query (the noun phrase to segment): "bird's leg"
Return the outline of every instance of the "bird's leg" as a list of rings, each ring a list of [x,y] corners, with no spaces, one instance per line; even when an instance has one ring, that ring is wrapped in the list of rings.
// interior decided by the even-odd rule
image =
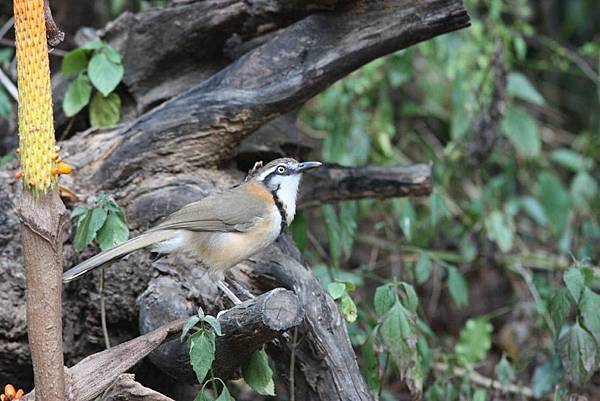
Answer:
[[[238,305],[242,303],[242,302],[230,289],[224,281],[220,280],[216,281],[217,286],[225,293],[225,295],[236,305]]]

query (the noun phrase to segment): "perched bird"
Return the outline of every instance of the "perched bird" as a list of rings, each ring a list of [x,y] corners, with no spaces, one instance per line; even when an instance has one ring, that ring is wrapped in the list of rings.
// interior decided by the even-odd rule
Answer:
[[[320,162],[299,162],[290,158],[280,158],[269,163],[256,171],[242,184],[224,192],[206,197],[199,201],[191,203],[170,215],[161,223],[138,236],[112,248],[98,254],[65,272],[63,276],[63,282],[69,282],[99,267],[112,260],[142,248],[151,247],[152,251],[165,254],[176,252],[182,252],[197,258],[208,270],[210,277],[235,304],[241,302],[223,281],[225,272],[234,266],[262,250],[275,241],[285,226],[291,224],[295,216],[297,195],[302,173],[307,170],[321,166]]]

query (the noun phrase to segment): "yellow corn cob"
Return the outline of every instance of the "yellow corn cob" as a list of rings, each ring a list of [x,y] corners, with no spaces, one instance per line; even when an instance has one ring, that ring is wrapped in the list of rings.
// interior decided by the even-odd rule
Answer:
[[[52,108],[52,98],[47,41],[44,14],[44,0],[14,0],[14,11],[17,55],[18,89],[19,100],[18,113],[20,144],[20,154],[23,184],[35,193],[45,192],[56,184],[58,175],[52,174],[52,169],[56,167],[56,155]]]

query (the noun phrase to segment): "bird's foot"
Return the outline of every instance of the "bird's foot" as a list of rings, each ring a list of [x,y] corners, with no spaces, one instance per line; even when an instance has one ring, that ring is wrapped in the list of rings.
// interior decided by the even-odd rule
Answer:
[[[221,289],[228,298],[236,305],[238,305],[242,303],[242,302],[230,289],[224,281],[220,280],[216,282],[217,286]]]

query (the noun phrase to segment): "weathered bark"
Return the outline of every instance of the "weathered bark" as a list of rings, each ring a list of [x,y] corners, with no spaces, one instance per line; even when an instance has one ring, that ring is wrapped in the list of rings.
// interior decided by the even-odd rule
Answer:
[[[316,206],[326,202],[363,198],[384,198],[406,196],[422,196],[429,195],[432,188],[431,165],[422,164],[407,166],[381,166],[347,167],[328,164],[306,175],[301,193],[300,204],[305,207]]]
[[[170,337],[179,333],[184,325],[184,319],[166,324],[149,333],[114,347],[87,357],[72,368],[65,368],[67,381],[65,394],[68,401],[86,401],[93,400],[98,396],[112,383],[117,379],[119,375],[129,369]],[[35,400],[35,390],[23,397],[23,401]]]
[[[36,384],[41,390],[39,400],[62,400],[64,396],[64,378],[62,370],[55,367],[64,365],[62,342],[62,276],[63,264],[62,237],[63,229],[67,216],[65,207],[55,190],[36,196],[26,189],[22,194],[17,212],[21,220],[21,234],[23,257],[27,275],[27,329]]]
[[[174,401],[174,400],[146,387],[135,381],[135,376],[132,374],[121,374],[115,381],[103,394],[101,400],[104,401]]]
[[[353,1],[330,12],[312,14],[288,27],[280,27],[278,33],[247,52],[237,61],[204,82],[202,77],[185,93],[142,116],[130,125],[110,130],[90,130],[63,143],[63,156],[78,167],[76,174],[63,180],[63,184],[75,191],[84,203],[101,191],[109,191],[127,211],[128,225],[137,231],[147,228],[162,217],[186,204],[241,181],[244,173],[233,170],[209,170],[205,168],[229,163],[243,138],[284,112],[297,109],[307,99],[352,70],[376,57],[438,34],[465,26],[469,21],[460,1],[427,0],[418,2],[389,0],[375,3]],[[298,329],[299,338],[305,338],[294,352],[298,366],[294,370],[296,399],[356,400],[371,399],[360,373],[341,318],[334,303],[302,264],[298,255],[283,238],[267,252],[254,258],[257,268],[250,276],[257,293],[281,286],[295,291],[306,314],[304,322]],[[172,295],[183,297],[192,309],[197,303],[213,314],[220,308],[214,287],[202,281],[202,271],[189,259],[172,257],[153,264],[147,252],[140,252],[114,263],[107,271],[106,297],[109,334],[113,343],[120,343],[138,334],[136,298],[149,286],[166,277],[174,280],[181,287]],[[24,329],[22,257],[11,203],[16,191],[11,172],[0,171],[0,205],[6,204],[6,211],[0,211],[0,219],[5,218],[8,226],[0,228],[0,243],[6,246],[0,253],[0,359],[0,372],[13,382],[27,383],[30,372]],[[65,355],[69,365],[104,347],[100,328],[97,278],[93,275],[66,286],[64,308]],[[367,168],[362,170],[337,170],[363,183],[359,185],[344,184],[343,195],[335,195],[332,184],[322,177],[313,184],[324,201],[335,201],[342,197],[409,195],[414,188],[414,180],[407,186],[403,179],[384,174],[383,184],[378,171]],[[290,349],[284,346],[268,348],[284,376],[288,374]],[[76,255],[68,242],[65,247],[67,263],[72,265],[94,254],[93,248]],[[175,29],[178,24],[168,24],[164,29]],[[428,185],[426,180],[419,184],[424,191]],[[304,184],[312,185],[308,176]],[[251,164],[251,156],[243,160]]]
[[[181,159],[186,160],[185,168],[216,166],[231,158],[241,139],[274,118],[294,109],[336,80],[374,58],[445,32],[468,25],[468,17],[460,1],[443,2],[432,0],[415,3],[396,1],[369,3],[359,8],[356,3],[340,11],[312,15],[285,29],[271,41],[248,53],[214,76],[144,115],[129,126],[107,135],[103,154],[98,155],[102,161],[90,178],[95,184],[105,188],[130,182],[142,171],[153,172],[169,171],[176,172],[182,169]],[[161,152],[156,152],[156,143],[161,143]]]
[[[297,296],[292,292],[279,288],[263,294],[236,307],[225,311],[219,318],[223,333],[223,337],[217,337],[215,361],[213,367],[216,376],[224,379],[230,377],[247,359],[253,352],[285,331],[298,325],[304,316]],[[140,311],[140,330],[143,334],[162,324],[167,320],[195,315],[195,309],[185,298],[186,293],[180,283],[171,277],[160,277],[150,283],[148,289],[139,297]],[[189,362],[189,349],[187,344],[175,339],[163,345],[150,355],[150,360],[170,376],[180,381],[197,382]]]

